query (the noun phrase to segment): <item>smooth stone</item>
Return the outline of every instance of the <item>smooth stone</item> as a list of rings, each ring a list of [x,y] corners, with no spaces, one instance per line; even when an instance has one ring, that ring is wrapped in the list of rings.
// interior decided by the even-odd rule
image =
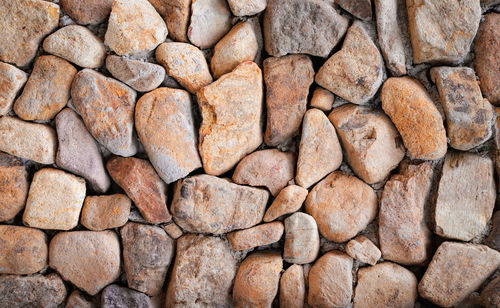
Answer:
[[[41,271],[47,264],[48,250],[47,241],[47,237],[42,231],[35,229],[20,226],[8,225],[0,225],[0,243],[3,243],[0,247],[0,274],[16,274],[18,275],[31,274]]]
[[[183,42],[188,42],[187,35],[187,31],[191,12],[190,8],[191,6],[192,0],[148,0],[155,8],[164,19],[166,23],[168,30],[168,34],[170,38],[174,41]]]
[[[268,245],[279,241],[282,237],[284,228],[282,222],[273,222],[269,223],[262,224],[246,229],[232,232],[227,234],[227,237],[230,245],[233,250],[245,250],[254,248],[260,246]]]
[[[225,0],[194,0],[191,4],[191,12],[190,23],[187,34],[190,42],[198,47],[202,49],[210,48],[216,44],[231,28],[231,20],[232,16],[227,3]]]
[[[6,307],[17,308],[33,307],[56,308],[63,304],[66,297],[66,288],[62,279],[57,274],[53,273],[46,276],[40,275],[27,276],[11,275],[0,275],[0,303]]]
[[[284,215],[293,213],[299,210],[304,202],[306,198],[308,193],[307,189],[297,185],[291,185],[284,188],[280,191],[278,195],[273,201],[271,205],[267,210],[264,216],[263,221],[268,222],[272,221]]]
[[[113,284],[106,287],[103,291],[101,297],[101,307],[104,308],[152,308],[152,304],[150,298],[146,294],[139,292],[130,289]]]
[[[285,235],[285,241],[283,255],[284,260],[289,263],[302,264],[311,263],[317,258],[320,247],[320,241],[317,224],[313,217],[307,214],[300,212],[293,214],[285,219],[284,222],[286,234]]]
[[[127,223],[130,213],[131,201],[125,194],[114,194],[113,195],[91,196],[87,196],[85,199],[81,215],[81,224],[91,231],[102,231],[108,229],[119,228]]]
[[[24,208],[29,189],[28,174],[24,165],[18,158],[4,153],[0,153],[0,222],[6,221],[13,218]]]
[[[317,87],[314,91],[310,103],[310,107],[316,108],[326,112],[331,110],[333,105],[335,101],[335,96],[329,91],[320,87]]]
[[[232,12],[235,16],[248,16],[255,15],[265,10],[267,5],[267,0],[228,0],[229,6]]]
[[[117,79],[139,92],[148,92],[158,88],[165,78],[166,74],[165,70],[162,66],[155,64],[126,58],[113,55],[109,55],[106,59],[106,69]]]
[[[100,23],[106,19],[109,15],[111,11],[113,0],[58,0],[64,12],[70,16],[73,20],[79,24],[96,24]]]
[[[360,235],[355,238],[351,240],[346,244],[345,249],[347,254],[354,259],[367,264],[371,265],[375,265],[381,256],[381,252],[375,244],[370,240],[362,235]]]
[[[0,62],[0,116],[8,114],[12,109],[16,96],[20,90],[24,85],[28,79],[28,75],[23,71],[12,65],[6,63]]]
[[[306,285],[303,266],[297,264],[293,264],[283,273],[280,280],[279,291],[279,298],[280,308],[300,308],[304,307],[306,296]]]

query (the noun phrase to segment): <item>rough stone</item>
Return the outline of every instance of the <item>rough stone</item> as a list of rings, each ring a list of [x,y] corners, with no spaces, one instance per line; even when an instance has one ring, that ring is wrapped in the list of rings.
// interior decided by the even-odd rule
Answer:
[[[113,284],[105,288],[102,293],[101,300],[101,307],[104,308],[151,308],[152,304],[150,298],[146,294]]]
[[[267,0],[228,0],[229,6],[232,12],[235,16],[248,16],[255,15],[265,10],[267,5]]]
[[[304,307],[305,298],[306,294],[306,287],[303,267],[301,265],[293,264],[282,274],[280,282],[279,291],[279,296],[280,308],[300,308]]]
[[[489,308],[496,308],[500,306],[500,276],[496,276],[498,277],[488,283],[481,293],[481,297],[480,299],[484,307]]]
[[[130,214],[131,200],[126,195],[120,194],[112,194],[114,195],[90,196],[86,196],[84,203],[81,216],[81,224],[91,231],[99,231],[121,227],[127,222]]]
[[[28,193],[29,184],[28,181],[28,176],[24,164],[18,159],[13,156],[7,155],[9,154],[0,153],[0,222],[9,220],[15,217],[24,207]]]
[[[19,69],[12,65],[6,63],[0,62],[0,117],[10,112],[12,108],[15,98],[19,91],[27,81],[27,74],[23,71]]]
[[[374,243],[364,236],[360,235],[355,238],[347,243],[345,248],[348,255],[357,260],[366,264],[375,265],[381,256],[381,252]],[[415,284],[415,290],[416,288],[416,282]]]
[[[159,65],[121,57],[113,55],[109,55],[106,59],[106,69],[117,79],[131,87],[135,90],[141,92],[148,92],[158,87],[164,81],[166,74],[165,69]]]
[[[284,220],[285,228],[286,232],[283,256],[284,260],[289,263],[304,264],[313,262],[318,256],[320,245],[320,241],[317,224],[313,217],[307,214],[299,212],[292,215]]]
[[[190,13],[191,0],[148,0],[154,6],[161,16],[163,16],[167,26],[169,35],[170,38],[175,41],[188,42],[187,37],[187,32],[189,21]]]
[[[88,300],[86,296],[81,292],[78,290],[74,290],[68,297],[66,303],[65,308],[97,308],[97,307],[93,301]]]
[[[317,108],[323,111],[330,111],[335,101],[335,98],[333,94],[329,91],[320,87],[317,87],[314,91],[310,103],[310,107]]]
[[[492,228],[487,238],[485,239],[484,244],[495,250],[500,251],[500,211],[496,211],[493,216],[492,220]]]
[[[183,232],[175,222],[171,222],[170,224],[162,226],[162,227],[165,231],[171,238],[175,240],[182,236],[183,234]]]
[[[35,229],[20,226],[8,225],[0,225],[0,274],[15,274],[19,275],[26,274],[33,274],[43,269],[47,264],[48,247],[47,246],[47,237],[42,231]]]
[[[112,8],[113,0],[59,0],[61,6],[64,12],[68,14],[73,20],[79,24],[96,24],[100,23],[106,19],[110,13]]]
[[[245,250],[274,243],[280,240],[283,234],[284,228],[282,222],[272,222],[258,225],[244,230],[235,231],[227,234],[227,237],[230,245],[233,250]]]
[[[66,289],[63,281],[57,274],[53,273],[46,276],[40,275],[27,276],[11,275],[0,275],[0,301],[3,306],[15,308],[34,307],[55,308],[59,307],[64,301],[66,297]]]
[[[372,7],[371,0],[335,0],[335,4],[336,3],[344,9],[356,17],[365,21],[370,21],[372,18]]]
[[[271,205],[267,210],[264,216],[263,221],[268,222],[272,221],[284,215],[296,212],[300,209],[307,196],[308,192],[307,189],[297,185],[291,185],[282,189]]]
[[[225,0],[193,0],[191,6],[191,14],[190,23],[187,34],[190,42],[202,49],[213,47],[231,28],[231,20],[232,16],[227,3]]]

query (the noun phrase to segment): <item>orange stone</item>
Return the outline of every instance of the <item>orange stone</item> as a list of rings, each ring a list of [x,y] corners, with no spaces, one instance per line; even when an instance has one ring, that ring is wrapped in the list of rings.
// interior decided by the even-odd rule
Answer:
[[[274,243],[280,240],[283,234],[284,228],[282,222],[272,222],[258,225],[248,229],[236,231],[227,234],[227,237],[232,249],[235,250],[244,250],[266,245]]]
[[[24,207],[29,189],[28,176],[24,164],[16,158],[7,154],[0,153],[0,221],[6,221],[14,218]]]

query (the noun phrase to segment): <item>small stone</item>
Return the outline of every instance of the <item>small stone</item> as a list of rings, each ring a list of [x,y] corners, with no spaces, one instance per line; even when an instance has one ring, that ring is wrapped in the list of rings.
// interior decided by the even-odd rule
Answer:
[[[86,196],[84,203],[81,216],[81,224],[91,231],[99,231],[121,227],[127,222],[130,213],[131,201],[126,195],[120,194],[112,194],[114,195],[90,196]]]
[[[174,188],[174,194],[171,209],[175,222],[183,229],[188,232],[221,234],[233,231],[239,229],[247,229],[261,222],[263,216],[265,211],[269,194],[266,190],[262,189],[234,184],[227,180],[208,175],[203,174],[186,178],[177,182]]]
[[[483,282],[500,266],[500,253],[487,247],[488,246],[451,242],[445,242],[440,245],[435,254],[418,286],[419,294],[424,298],[440,306],[447,307],[454,306],[466,298],[469,294],[478,289]]]
[[[313,91],[313,96],[310,102],[310,107],[317,108],[323,111],[330,111],[335,101],[335,98],[333,94],[329,91],[320,87],[318,87]]]
[[[169,236],[173,239],[177,239],[183,235],[183,233],[182,229],[180,229],[176,223],[172,221],[170,224],[162,226],[162,227]]]
[[[381,256],[381,252],[374,243],[364,236],[360,235],[355,238],[351,240],[347,243],[345,248],[348,255],[353,258],[361,262],[372,265],[375,265]]]
[[[0,62],[0,116],[7,114],[11,111],[16,95],[26,82],[28,75],[23,71],[19,69],[12,65],[6,63]]]
[[[193,0],[191,6],[191,19],[187,34],[190,42],[202,49],[210,48],[216,44],[231,28],[231,20],[232,16],[227,3],[225,0]]]
[[[151,308],[152,306],[150,298],[146,294],[113,284],[105,288],[102,293],[101,298],[101,307],[104,308]]]
[[[191,0],[148,0],[153,5],[160,15],[164,17],[168,31],[169,36],[172,40],[177,41],[184,42],[188,42],[187,37],[187,31],[189,22],[190,12]]]
[[[285,242],[283,256],[284,260],[289,263],[304,264],[313,262],[317,258],[320,246],[320,241],[317,224],[313,217],[307,214],[301,212],[297,212],[284,220],[286,233],[285,238]]]
[[[335,3],[342,7],[342,8],[350,13],[356,17],[365,21],[370,21],[372,18],[372,7],[371,0],[335,0]]]
[[[64,12],[68,14],[73,20],[79,24],[96,24],[100,23],[106,19],[110,13],[112,8],[113,0],[59,0],[61,6]]]
[[[0,274],[15,274],[19,275],[36,273],[44,268],[47,264],[48,247],[47,246],[47,237],[42,231],[35,229],[20,226],[8,225],[0,225]]]
[[[109,55],[106,59],[106,69],[117,79],[131,87],[135,90],[141,92],[148,92],[159,87],[164,80],[166,75],[165,69],[159,65],[126,58],[113,55]]]
[[[300,125],[306,109],[309,88],[313,81],[314,75],[314,71],[311,60],[308,56],[302,55],[289,55],[289,56],[277,58],[268,58],[263,62],[264,72],[264,79],[266,86],[267,124],[265,138],[266,145],[274,146],[285,143],[299,133]]]
[[[40,275],[27,276],[11,275],[0,275],[0,302],[2,306],[14,308],[34,307],[55,308],[59,307],[64,301],[66,297],[66,289],[63,281],[57,274],[53,273],[46,276]]]
[[[344,242],[352,238],[365,228],[376,216],[378,207],[376,194],[371,187],[355,177],[341,172],[333,172],[314,187],[309,194],[306,200],[306,209],[307,213],[313,216],[317,223],[321,234],[327,239],[339,243]]]
[[[330,57],[318,71],[315,78],[316,83],[348,101],[355,104],[366,104],[375,94],[382,83],[384,63],[380,52],[364,28],[361,22],[355,21],[348,31],[341,49]]]
[[[274,243],[280,240],[283,234],[284,228],[282,222],[274,222],[270,223],[261,224],[251,228],[243,230],[236,231],[226,234],[230,245],[233,250],[245,250]]]
[[[232,169],[243,157],[252,152],[262,143],[262,132],[263,90],[262,77],[260,68],[254,62],[244,62],[236,67],[232,72],[224,75],[216,81],[200,90],[197,94],[198,102],[203,119],[199,133],[199,150],[205,172],[212,175],[220,175]]]
[[[97,308],[93,301],[89,301],[83,293],[78,290],[74,290],[68,297],[66,303],[65,308]]]
[[[263,221],[268,222],[272,221],[284,215],[296,212],[300,209],[307,196],[308,190],[297,185],[291,185],[282,189],[271,205],[266,212]]]
[[[492,220],[491,218],[492,224],[492,228],[487,238],[485,239],[484,244],[495,250],[500,251],[500,211],[496,211],[494,214]]]
[[[0,222],[6,221],[13,218],[24,208],[29,189],[28,176],[25,167],[21,161],[13,156],[7,155],[9,154],[0,153]]]
[[[412,159],[422,159],[433,160],[441,158],[446,154],[447,148],[447,142],[446,133],[441,115],[423,86],[417,81],[409,77],[392,77],[385,82],[380,95],[384,112],[389,116],[401,135],[404,145],[408,150],[409,154]]]
[[[142,215],[148,222],[153,224],[170,221],[171,217],[166,204],[166,189],[167,187],[157,174],[151,164],[146,160],[135,158],[125,158],[116,156],[107,161],[106,168],[113,179],[125,192],[139,210]]]
[[[137,103],[135,113],[135,123],[138,136],[145,149],[152,164],[162,179],[168,184],[186,176],[192,171],[202,166],[200,157],[198,152],[193,115],[191,97],[187,91],[167,88],[159,88],[141,97]]]
[[[31,183],[25,210],[23,216],[23,222],[25,225],[41,229],[58,230],[69,230],[77,226],[86,191],[85,180],[81,178],[61,170],[50,168],[44,168],[36,172]]]
[[[306,287],[303,267],[301,265],[293,264],[282,274],[280,282],[279,291],[279,296],[280,308],[300,308],[304,307],[305,298],[306,294]]]
[[[84,69],[76,74],[75,78],[72,84],[71,94],[73,103],[77,111],[82,117],[87,128],[96,140],[114,154],[127,157],[135,155],[137,151],[138,145],[133,133],[135,100],[136,100],[136,92],[124,84],[90,69]]]
[[[481,301],[484,307],[489,308],[495,308],[500,307],[500,276],[496,276],[498,277],[488,283],[481,293]]]
[[[232,12],[235,16],[248,16],[255,15],[265,10],[267,5],[267,0],[228,0],[229,6]]]
[[[277,57],[292,53],[304,53],[314,56],[327,57],[343,36],[347,29],[349,23],[347,18],[341,15],[334,9],[332,5],[325,1],[307,0],[290,0],[285,2],[278,0],[268,0],[267,8],[264,17],[263,26],[265,41],[265,49],[271,55]]]

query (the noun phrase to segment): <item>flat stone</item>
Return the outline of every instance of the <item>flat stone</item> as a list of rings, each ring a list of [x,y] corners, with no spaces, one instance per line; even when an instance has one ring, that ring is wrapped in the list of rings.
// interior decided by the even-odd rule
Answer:
[[[42,229],[59,230],[69,230],[77,226],[86,191],[85,180],[81,178],[61,170],[50,168],[44,168],[36,172],[31,183],[25,209],[23,216],[23,223],[28,226]]]
[[[309,194],[306,200],[306,209],[307,213],[313,216],[317,223],[321,234],[327,239],[339,243],[344,242],[354,237],[361,231],[375,218],[378,208],[377,197],[374,191],[371,187],[355,177],[341,172],[333,172],[315,186]]]
[[[12,110],[13,103],[15,98],[19,91],[27,81],[28,75],[23,71],[19,69],[12,65],[6,63],[0,62],[0,116],[7,114]]]
[[[263,216],[265,211],[269,194],[266,190],[262,189],[234,184],[227,180],[208,175],[203,174],[186,178],[177,182],[174,188],[174,193],[171,208],[172,214],[176,223],[183,229],[188,232],[221,234],[240,229],[247,229],[261,222]]]
[[[280,191],[278,195],[273,201],[271,205],[267,210],[264,216],[263,221],[268,222],[272,221],[284,215],[293,213],[299,210],[306,198],[308,193],[307,189],[297,185],[291,185],[284,188]]]
[[[114,154],[127,157],[135,155],[138,147],[137,140],[133,137],[134,112],[136,96],[136,92],[124,84],[90,69],[84,69],[76,74],[75,78],[72,84],[71,94],[73,103],[77,111],[82,117],[87,128],[96,140]]]
[[[164,88],[159,88],[141,97],[137,103],[136,108],[135,124],[138,136],[145,149],[152,164],[162,179],[168,184],[186,176],[192,171],[202,166],[200,157],[198,153],[194,122],[192,109],[193,105],[189,93],[183,90]]]
[[[190,23],[187,34],[190,42],[202,49],[210,48],[216,44],[231,28],[231,20],[232,16],[227,3],[225,0],[193,0],[191,4],[191,14]]]
[[[375,94],[382,83],[384,63],[380,52],[364,28],[361,22],[355,21],[353,25],[349,28],[341,49],[330,57],[317,72],[315,79],[316,83],[348,101],[355,104],[366,104]]]
[[[36,273],[44,268],[47,264],[48,249],[46,236],[42,231],[35,229],[20,226],[8,225],[0,225],[0,274],[15,274],[19,275]]]
[[[360,235],[355,238],[351,240],[347,243],[345,248],[348,255],[354,259],[367,264],[375,265],[381,256],[381,252],[375,244],[370,240],[362,235]],[[416,284],[415,287],[416,290]]]
[[[317,224],[313,217],[307,214],[298,211],[284,220],[286,234],[284,247],[283,258],[287,263],[304,264],[313,262],[318,256],[320,245],[320,241]]]
[[[189,22],[190,12],[191,14],[190,8],[192,0],[148,0],[155,8],[164,19],[166,23],[168,30],[169,37],[173,40],[183,42],[188,42],[187,35],[187,31]]]
[[[371,0],[335,0],[335,3],[356,17],[365,21],[370,21],[372,18],[372,7]]]
[[[182,236],[183,235],[183,231],[182,230],[176,223],[172,221],[170,224],[162,226],[162,227],[165,231],[171,238],[175,240]]]
[[[0,10],[0,37],[2,41],[0,48],[0,61],[12,63],[20,67],[28,65],[33,59],[43,38],[54,30],[58,26],[60,10],[58,5],[50,2],[39,0],[13,0],[2,3],[2,10]]]
[[[293,264],[283,273],[280,280],[279,293],[279,298],[280,308],[300,308],[304,307],[305,300],[306,294],[306,286],[303,267],[301,265]]]
[[[255,15],[265,10],[267,5],[267,0],[228,0],[229,6],[232,12],[235,16],[248,16]]]
[[[474,59],[474,67],[480,79],[480,86],[483,94],[493,105],[500,105],[500,31],[500,14],[494,13],[484,14],[484,21],[479,28],[474,45],[475,58]]]
[[[133,202],[147,222],[155,224],[156,223],[167,222],[171,220],[171,216],[166,205],[166,192],[167,186],[159,177],[150,163],[146,160],[135,158],[125,158],[116,156],[107,161],[106,167],[110,175],[117,184],[124,190],[127,195]]]
[[[27,276],[11,275],[0,275],[0,302],[7,307],[17,308],[32,307],[57,308],[63,303],[66,297],[66,289],[63,281],[57,274],[53,273],[46,276],[40,275]]]
[[[126,58],[113,55],[109,55],[106,59],[106,69],[117,79],[121,81],[137,91],[142,92],[148,92],[159,87],[164,80],[166,75],[165,69],[161,66],[156,64]]]
[[[495,250],[500,251],[500,211],[496,211],[493,215],[493,218],[491,219],[492,223],[492,228],[488,236],[484,241],[484,244]]]
[[[488,283],[481,293],[481,297],[480,299],[484,307],[489,308],[495,308],[500,306],[500,276],[496,276],[498,277]]]
[[[293,0],[284,2],[279,0],[268,0],[267,8],[264,17],[263,26],[265,41],[265,49],[271,55],[277,57],[292,53],[304,53],[314,56],[327,57],[343,36],[347,29],[349,23],[347,18],[339,14],[330,4],[325,1],[307,0]]]
[[[6,221],[13,218],[24,208],[28,192],[29,185],[28,178],[28,174],[23,163],[15,157],[4,153],[0,153],[0,222]]]
[[[198,102],[203,119],[199,133],[199,150],[205,172],[212,175],[220,175],[232,169],[243,157],[252,152],[262,143],[262,132],[263,90],[262,77],[260,68],[254,62],[243,62],[230,73],[224,75],[216,81],[200,90],[197,94]]]
[[[125,194],[114,194],[113,195],[91,196],[86,196],[84,203],[81,216],[81,224],[91,231],[99,231],[121,227],[127,222],[130,214],[131,201]]]
[[[104,308],[152,308],[152,304],[150,298],[146,294],[132,290],[128,288],[123,287],[113,284],[105,288],[102,293],[101,298],[101,307]]]
[[[380,95],[384,112],[389,116],[401,135],[404,144],[411,158],[432,160],[441,158],[446,154],[447,148],[447,142],[446,133],[441,115],[423,86],[417,81],[409,77],[392,77],[385,82]]]
[[[78,290],[74,290],[68,297],[66,303],[65,308],[97,308],[97,307],[93,301],[88,300],[86,296],[81,292]]]
[[[59,0],[60,5],[61,5],[64,12],[70,16],[73,20],[79,24],[96,24],[100,23],[106,19],[110,13],[112,8],[113,0]]]
[[[323,111],[330,111],[335,101],[335,98],[333,94],[329,91],[320,87],[317,87],[314,91],[310,103],[310,107],[317,108]]]
[[[483,245],[477,245],[464,243],[448,242],[444,242],[438,248],[424,275],[419,284],[418,289],[420,296],[440,306],[447,307],[454,306],[466,298],[469,294],[478,289],[483,282],[500,266],[500,253]]]
[[[274,243],[280,240],[283,234],[284,228],[282,222],[272,222],[258,225],[244,230],[234,231],[227,234],[227,237],[230,245],[233,250],[245,250]]]

